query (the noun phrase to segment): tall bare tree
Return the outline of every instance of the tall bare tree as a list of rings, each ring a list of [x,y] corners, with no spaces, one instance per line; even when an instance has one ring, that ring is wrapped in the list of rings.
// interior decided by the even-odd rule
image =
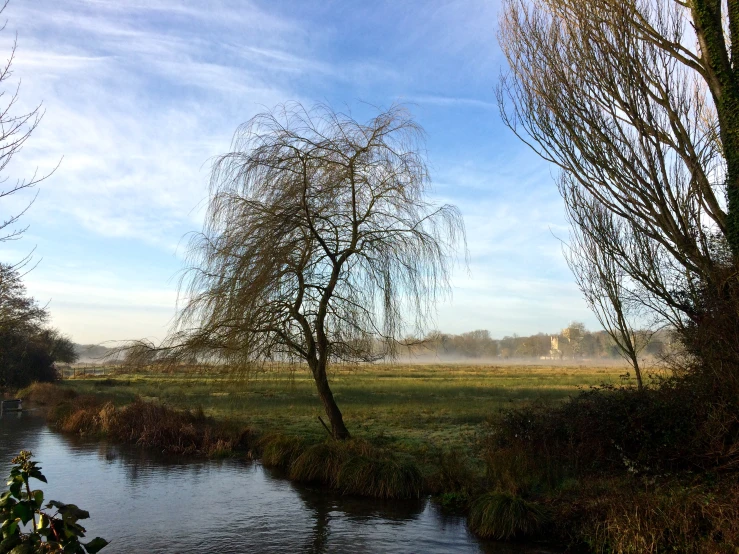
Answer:
[[[560,188],[566,200],[584,199],[583,205],[605,210],[617,221],[628,226],[629,234],[620,237],[609,233],[615,228],[584,229],[639,288],[639,299],[678,326],[704,321],[699,298],[707,289],[714,298],[725,296],[726,288],[736,289],[739,248],[739,93],[737,75],[739,60],[739,9],[733,0],[505,0],[499,39],[511,67],[498,88],[501,111],[507,124],[538,153],[561,168]],[[575,223],[593,224],[583,211]],[[737,320],[736,308],[729,306],[733,319]],[[727,249],[734,254],[727,259],[723,252]]]
[[[639,391],[643,389],[643,379],[639,359],[640,352],[649,344],[654,332],[644,317],[644,309],[637,292],[630,286],[630,278],[613,256],[610,249],[604,245],[604,237],[615,237],[623,243],[630,229],[627,223],[614,217],[611,213],[591,199],[565,197],[571,226],[570,243],[564,246],[565,257],[586,302],[615,344],[619,354],[633,367]]]
[[[39,123],[43,114],[39,105],[27,112],[18,113],[16,109],[19,98],[20,83],[11,86],[12,68],[16,51],[16,41],[14,41],[7,59],[4,64],[0,64],[0,174],[5,175],[6,169],[15,155],[20,151]],[[22,207],[16,210],[9,210],[4,214],[0,216],[0,242],[18,239],[27,228],[18,226],[19,221],[36,198],[34,197]],[[0,177],[0,200],[5,199],[23,190],[35,187],[38,183],[47,178],[50,174],[40,175],[36,172],[29,178],[10,181],[7,176]],[[6,0],[0,7],[0,15],[4,12],[10,1]],[[5,31],[5,25],[1,25],[0,31]]]
[[[271,358],[304,360],[309,366],[335,439],[350,436],[329,385],[327,370],[332,361],[371,360],[394,353],[396,342],[409,324],[421,330],[428,319],[430,306],[447,287],[452,253],[465,232],[459,211],[451,205],[437,205],[428,200],[429,176],[423,152],[423,131],[402,107],[393,107],[364,124],[322,105],[309,110],[296,103],[254,117],[236,132],[232,151],[218,158],[213,165],[210,198],[204,230],[190,242],[190,269],[182,286],[187,300],[170,343],[184,345],[185,350],[206,352],[233,363]]]

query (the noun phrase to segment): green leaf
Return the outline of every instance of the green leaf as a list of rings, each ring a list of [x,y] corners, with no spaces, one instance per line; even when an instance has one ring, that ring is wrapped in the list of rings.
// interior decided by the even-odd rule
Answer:
[[[90,517],[89,512],[79,508],[73,504],[68,504],[64,505],[58,506],[58,511],[62,516],[65,522],[75,522],[80,519],[86,519]]]
[[[88,554],[95,554],[109,544],[104,538],[97,537],[87,543],[83,543],[83,547],[84,546]]]
[[[12,482],[9,487],[9,490],[13,497],[20,499],[21,491],[23,483],[19,480],[17,480]]]
[[[13,514],[21,520],[23,524],[28,523],[33,517],[33,511],[28,502],[29,501],[22,501],[17,504],[13,509]]]
[[[29,472],[29,476],[34,478],[45,483],[47,483],[47,479],[45,477],[39,470],[34,468]]]
[[[86,529],[80,525],[76,523],[70,522],[65,522],[64,529],[65,534],[69,537],[74,537],[72,536],[81,537],[85,536]]]
[[[63,550],[64,553],[75,554],[80,553],[84,554],[84,551],[78,542],[76,540],[66,544]]]
[[[39,508],[40,508],[43,502],[44,496],[43,491],[39,490],[35,490],[34,492],[33,490],[33,497],[36,504]]]
[[[15,520],[8,526],[8,528],[5,532],[10,536],[14,535],[18,529],[18,522],[19,521]]]

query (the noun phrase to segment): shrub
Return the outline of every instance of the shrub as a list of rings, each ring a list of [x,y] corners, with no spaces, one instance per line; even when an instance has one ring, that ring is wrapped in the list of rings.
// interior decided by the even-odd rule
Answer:
[[[710,488],[704,483],[693,484],[670,481],[646,490],[622,482],[610,487],[607,491],[581,491],[580,500],[581,506],[575,538],[586,543],[592,550],[598,552],[654,554],[664,552],[679,552],[687,554],[702,554],[735,553],[739,548],[739,489],[735,479],[727,478]]]
[[[201,413],[178,410],[139,400],[118,409],[110,402],[103,404],[93,397],[80,397],[72,404],[61,404],[53,411],[52,418],[59,430],[85,435],[97,434],[106,436],[116,441],[156,448],[167,453],[187,455],[193,454],[220,457],[231,454],[237,446],[241,446],[246,437],[244,433],[231,432],[215,425]]]
[[[555,406],[538,404],[505,412],[494,424],[488,444],[488,458],[493,474],[502,474],[498,466],[506,461],[495,453],[504,450],[525,458],[518,463],[537,467],[542,479],[551,483],[568,476],[608,471],[654,474],[686,470],[708,470],[739,465],[739,399],[718,403],[713,391],[687,379],[670,379],[643,391],[628,387],[601,387],[583,392],[563,404]]]
[[[471,455],[460,449],[440,450],[433,470],[426,478],[426,487],[431,494],[438,495],[437,499],[443,508],[455,511],[461,511],[466,510],[470,499],[481,492],[482,473],[481,468],[476,466]]]
[[[73,389],[66,388],[50,383],[35,382],[18,392],[17,396],[34,404],[40,406],[52,406],[64,401],[68,401],[77,397],[77,393]]]

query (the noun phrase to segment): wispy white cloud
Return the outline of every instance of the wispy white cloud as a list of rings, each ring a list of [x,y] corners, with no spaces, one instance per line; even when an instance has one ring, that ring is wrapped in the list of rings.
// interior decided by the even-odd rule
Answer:
[[[359,101],[381,106],[397,98],[417,104],[420,117],[446,117],[458,127],[453,139],[437,132],[430,140],[438,199],[459,205],[467,221],[472,275],[459,271],[454,278],[454,301],[440,307],[440,326],[456,332],[476,327],[516,331],[550,328],[558,310],[582,312],[550,229],[564,230],[561,205],[547,168],[522,151],[510,134],[481,138],[480,125],[497,117],[492,92],[500,56],[495,43],[496,3],[445,2],[431,6],[419,3],[351,4],[316,6],[248,1],[118,0],[13,0],[5,15],[9,18],[8,32],[0,33],[0,53],[8,51],[16,28],[20,36],[14,76],[23,80],[19,108],[30,109],[42,101],[47,114],[26,148],[10,168],[10,178],[26,176],[36,167],[48,171],[63,157],[61,167],[42,187],[38,201],[25,220],[33,226],[25,242],[0,253],[0,257],[22,254],[36,244],[43,263],[28,279],[29,290],[41,300],[50,300],[55,323],[81,341],[163,335],[174,312],[175,284],[166,278],[176,272],[184,233],[200,228],[207,190],[208,160],[227,149],[236,126],[264,108],[290,100],[355,105]]]
[[[435,95],[409,95],[401,97],[401,99],[412,103],[427,104],[442,106],[461,106],[479,108],[487,110],[497,110],[498,106],[494,103],[473,98],[441,96]]]

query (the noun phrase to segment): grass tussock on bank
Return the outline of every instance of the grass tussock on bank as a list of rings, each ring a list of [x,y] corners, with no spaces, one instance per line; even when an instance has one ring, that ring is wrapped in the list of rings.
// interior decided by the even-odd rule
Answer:
[[[470,529],[479,536],[499,540],[507,540],[519,537],[528,537],[538,534],[549,520],[549,515],[546,509],[538,505],[513,494],[501,492],[485,493],[476,499],[471,505],[468,522]]]
[[[67,401],[75,398],[79,395],[75,390],[50,383],[45,383],[35,382],[28,386],[19,390],[16,394],[17,397],[30,402],[37,406],[45,407],[58,405],[61,402]]]
[[[298,438],[278,436],[263,438],[262,462],[266,465],[283,469],[292,480],[323,485],[347,494],[386,499],[400,499],[419,498],[426,490],[423,474],[413,460],[374,446],[360,438],[343,441],[328,440],[315,444],[309,444]]]

